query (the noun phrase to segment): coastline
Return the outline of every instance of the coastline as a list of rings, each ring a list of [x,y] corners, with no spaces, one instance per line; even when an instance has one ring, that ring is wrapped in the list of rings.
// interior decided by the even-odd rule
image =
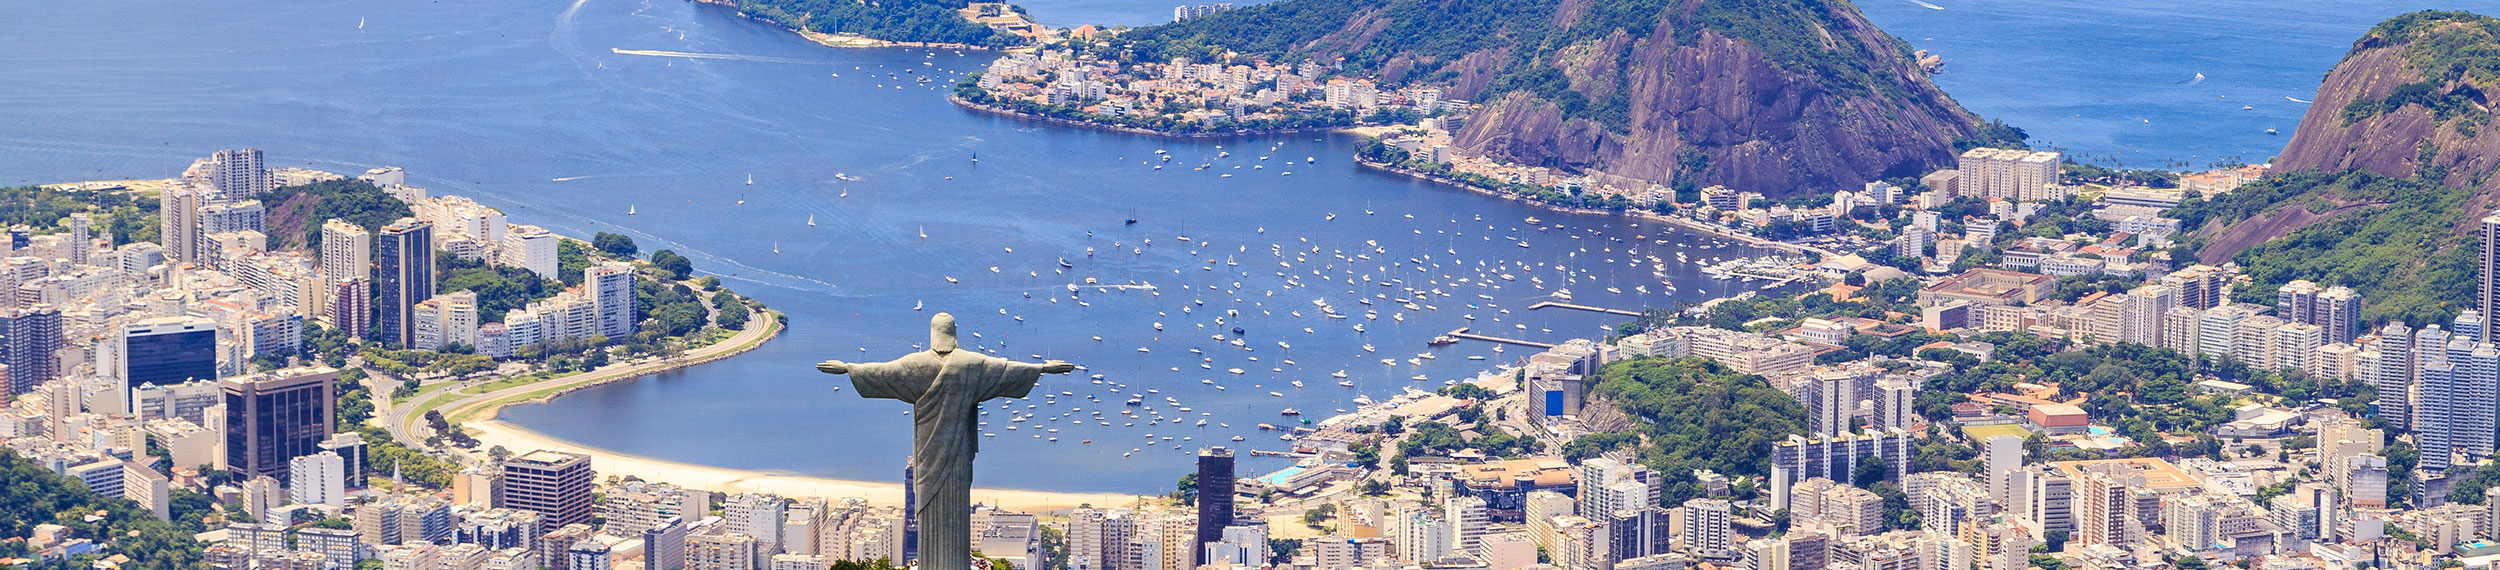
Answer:
[[[502,408],[518,404],[543,403],[578,390],[707,363],[739,355],[760,347],[765,342],[778,337],[784,327],[783,318],[777,311],[763,310],[753,314],[766,326],[761,336],[740,341],[736,336],[696,350],[727,348],[703,355],[627,365],[623,370],[591,371],[514,387],[510,389],[528,389],[523,393],[497,396],[501,391],[479,394],[446,403],[434,409],[442,412],[446,420],[456,423],[466,420],[495,421]]]
[[[862,497],[875,504],[902,504],[904,500],[902,484],[825,478],[769,471],[735,469],[662,460],[591,447],[554,438],[501,421],[485,420],[464,425],[483,446],[501,445],[510,450],[549,449],[590,455],[594,472],[602,476],[630,477],[723,493],[758,492],[785,496],[841,498]],[[1128,505],[1143,499],[1139,496],[1110,493],[1070,493],[1008,489],[974,488],[971,495],[974,502],[1018,510],[1038,512],[1090,504],[1098,506]]]
[[[886,40],[851,34],[828,34],[795,28],[774,20],[752,16],[740,10],[736,0],[688,0],[693,3],[715,5],[729,10],[739,17],[761,22],[788,30],[814,43],[828,47],[846,49],[885,48],[916,48],[989,51],[997,48],[976,45],[932,42],[910,42]]]
[[[477,449],[452,449],[448,452],[484,459],[484,450],[499,446],[515,451],[546,449],[591,455],[594,471],[604,475],[633,477],[723,493],[760,492],[789,496],[862,497],[875,504],[902,504],[902,484],[817,477],[767,470],[740,469],[665,460],[599,448],[557,438],[497,419],[500,409],[514,405],[544,402],[586,388],[641,378],[650,374],[707,363],[743,354],[780,335],[787,323],[778,312],[767,310],[756,313],[766,332],[746,339],[731,338],[709,347],[721,350],[695,357],[629,365],[622,369],[590,372],[470,396],[434,408],[480,443]],[[1139,497],[1114,493],[1081,493],[979,488],[973,491],[975,501],[1023,510],[1048,510],[1074,507],[1081,504],[1110,505],[1129,504]],[[411,401],[400,405],[415,407],[423,402]],[[402,416],[402,422],[419,421]]]
[[[1368,127],[1363,125],[1295,128],[1188,133],[1165,131],[1146,128],[1038,115],[997,106],[978,103],[950,94],[947,99],[960,107],[1021,119],[1114,132],[1180,139],[1239,137],[1320,132],[1338,132]]]
[[[1367,167],[1512,201],[1555,212],[1600,215],[1619,215],[1672,224],[1706,234],[1738,240],[1751,245],[1796,253],[1812,252],[1828,257],[1836,254],[1813,247],[1767,239],[1679,217],[1638,210],[1611,211],[1602,209],[1570,208],[1481,187],[1456,180],[1427,174],[1387,164],[1376,163],[1356,157],[1355,162]],[[1238,137],[1321,132],[1376,137],[1401,125],[1361,125],[1197,133],[1182,133],[1033,114],[997,106],[978,103],[950,94],[947,99],[960,107],[1031,121],[1114,132],[1178,139]]]
[[[1741,233],[1683,218],[1649,211],[1628,209],[1621,211],[1565,207],[1467,183],[1462,181],[1433,175],[1383,163],[1378,163],[1358,157],[1354,161],[1361,166],[1520,203],[1555,212],[1597,215],[1614,215],[1667,223],[1702,233],[1736,240],[1755,246],[1797,253],[1811,252],[1832,257],[1832,252],[1797,244],[1777,241]]]

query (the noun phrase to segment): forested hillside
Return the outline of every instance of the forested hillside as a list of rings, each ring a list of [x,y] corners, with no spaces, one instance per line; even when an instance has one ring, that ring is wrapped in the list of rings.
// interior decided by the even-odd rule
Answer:
[[[1287,0],[1129,32],[1111,46],[1141,60],[1217,60],[1227,54],[1270,61],[1341,64],[1345,72],[1395,85],[1422,84],[1445,87],[1447,96],[1487,105],[1456,135],[1473,152],[1523,163],[1652,180],[1728,185],[1777,195],[1842,186],[1949,166],[1957,147],[1983,135],[1976,120],[1931,84],[1906,43],[1875,28],[1847,0]]]

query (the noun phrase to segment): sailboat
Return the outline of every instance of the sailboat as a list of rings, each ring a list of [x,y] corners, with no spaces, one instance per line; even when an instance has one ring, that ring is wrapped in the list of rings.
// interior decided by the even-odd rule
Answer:
[[[776,254],[780,253],[778,249],[777,242],[774,242],[771,249],[772,253]]]
[[[631,216],[637,214],[635,206],[629,205],[628,215]]]
[[[812,214],[811,214],[807,221],[807,225],[810,227],[816,226],[816,223]]]
[[[919,231],[919,237],[923,239],[929,238],[928,237],[925,231],[925,227],[921,227]]]
[[[1132,208],[1130,215],[1126,220],[1124,225],[1133,225],[1139,223],[1135,213],[1135,208]]]
[[[364,29],[366,22],[366,18],[360,17],[358,28],[360,31]]]
[[[753,186],[754,182],[752,175],[753,174],[749,174],[746,181],[746,185]]]
[[[919,311],[923,309],[923,302],[915,300],[915,304],[914,311]]]

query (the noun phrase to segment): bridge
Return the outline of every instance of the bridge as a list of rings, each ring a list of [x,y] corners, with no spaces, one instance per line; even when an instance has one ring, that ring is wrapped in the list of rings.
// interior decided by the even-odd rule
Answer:
[[[1469,333],[1469,328],[1463,327],[1445,334],[1445,336],[1456,338],[1506,344],[1510,344],[1540,348],[1552,348],[1557,345],[1549,343],[1544,343]]]
[[[1638,311],[1616,309],[1551,301],[1545,301],[1530,305],[1528,309],[1533,310],[1551,307],[1636,317],[1644,315]]]

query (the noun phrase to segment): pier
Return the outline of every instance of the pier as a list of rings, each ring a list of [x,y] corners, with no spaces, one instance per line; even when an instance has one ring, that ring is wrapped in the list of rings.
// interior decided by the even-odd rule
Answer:
[[[1544,301],[1530,305],[1528,309],[1533,310],[1551,307],[1636,317],[1643,316],[1643,312],[1608,308],[1551,301]]]
[[[1463,327],[1445,334],[1456,339],[1457,338],[1542,348],[1552,348],[1557,345],[1547,343],[1543,343],[1468,333],[1469,328]]]

